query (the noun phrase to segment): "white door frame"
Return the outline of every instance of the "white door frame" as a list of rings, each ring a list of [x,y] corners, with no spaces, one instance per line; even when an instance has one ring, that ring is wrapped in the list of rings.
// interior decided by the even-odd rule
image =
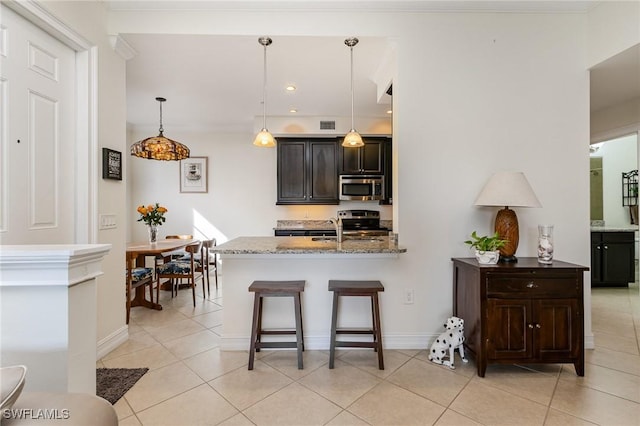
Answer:
[[[97,175],[99,168],[97,127],[98,121],[97,110],[97,47],[49,12],[36,0],[6,0],[2,3],[30,22],[75,51],[76,59],[75,77],[76,101],[75,118],[75,165],[74,213],[75,217],[74,244],[90,244],[98,242],[97,212],[98,200]]]

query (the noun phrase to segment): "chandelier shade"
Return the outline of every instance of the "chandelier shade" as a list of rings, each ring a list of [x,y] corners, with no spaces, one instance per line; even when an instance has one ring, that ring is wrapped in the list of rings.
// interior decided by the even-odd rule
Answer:
[[[263,125],[261,131],[257,135],[253,143],[255,146],[262,147],[275,147],[276,141],[272,134],[266,129],[266,100],[267,68],[267,47],[272,43],[272,39],[268,37],[260,37],[258,40],[259,44],[263,46],[264,49],[263,60],[264,67],[263,72],[263,97],[262,101],[263,107]]]
[[[351,80],[351,129],[344,139],[342,143],[342,147],[351,147],[355,148],[364,146],[364,143],[360,134],[355,130],[354,121],[354,88],[353,65],[353,47],[360,41],[356,38],[352,37],[347,39],[343,42],[350,48],[350,58]]]
[[[162,117],[162,104],[167,99],[160,97],[156,98],[160,105],[160,126],[158,136],[150,137],[135,143],[131,146],[131,155],[142,158],[155,160],[168,161],[175,161],[184,159],[190,157],[190,149],[181,143],[165,137],[163,134]]]

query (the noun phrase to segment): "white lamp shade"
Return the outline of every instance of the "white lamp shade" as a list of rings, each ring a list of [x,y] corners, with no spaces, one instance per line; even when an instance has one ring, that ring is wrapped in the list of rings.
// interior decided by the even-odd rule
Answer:
[[[263,128],[257,135],[253,143],[255,145],[261,147],[275,147],[276,143],[275,139],[272,135],[268,130]]]
[[[475,201],[475,205],[480,206],[541,207],[541,205],[528,181],[522,172],[510,172],[503,171],[494,174],[485,185]]]

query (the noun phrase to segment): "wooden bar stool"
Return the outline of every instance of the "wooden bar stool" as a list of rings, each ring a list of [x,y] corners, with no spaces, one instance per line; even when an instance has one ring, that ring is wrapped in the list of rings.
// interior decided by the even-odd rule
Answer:
[[[297,348],[298,369],[303,369],[302,351],[304,350],[301,300],[301,292],[304,292],[305,281],[254,281],[249,287],[249,291],[255,293],[254,298],[254,304],[248,370],[253,370],[255,353],[262,348]],[[295,330],[262,330],[262,317],[263,299],[267,297],[293,297],[294,301],[295,321]],[[266,335],[291,335],[296,334],[296,341],[280,342],[261,342],[261,336]]]
[[[384,291],[384,287],[380,281],[358,281],[330,280],[328,286],[328,290],[333,292],[333,302],[330,345],[330,353],[329,368],[334,369],[335,353],[336,347],[356,347],[373,348],[378,354],[378,364],[380,371],[384,369],[381,328],[380,327],[380,313],[378,297],[378,292]],[[340,296],[366,296],[371,298],[372,314],[372,329],[351,329],[343,328],[338,330],[337,326],[338,308]],[[373,342],[351,341],[336,341],[337,334],[371,334],[373,338]]]

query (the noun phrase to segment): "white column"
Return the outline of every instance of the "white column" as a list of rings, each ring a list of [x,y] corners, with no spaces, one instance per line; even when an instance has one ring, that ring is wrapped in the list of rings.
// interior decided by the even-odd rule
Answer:
[[[96,381],[95,370],[97,339],[97,316],[96,277],[102,274],[101,261],[111,248],[111,244],[87,244],[83,245],[12,245],[0,246],[0,366],[23,364],[28,368],[25,390],[34,391],[75,392],[95,394]]]

